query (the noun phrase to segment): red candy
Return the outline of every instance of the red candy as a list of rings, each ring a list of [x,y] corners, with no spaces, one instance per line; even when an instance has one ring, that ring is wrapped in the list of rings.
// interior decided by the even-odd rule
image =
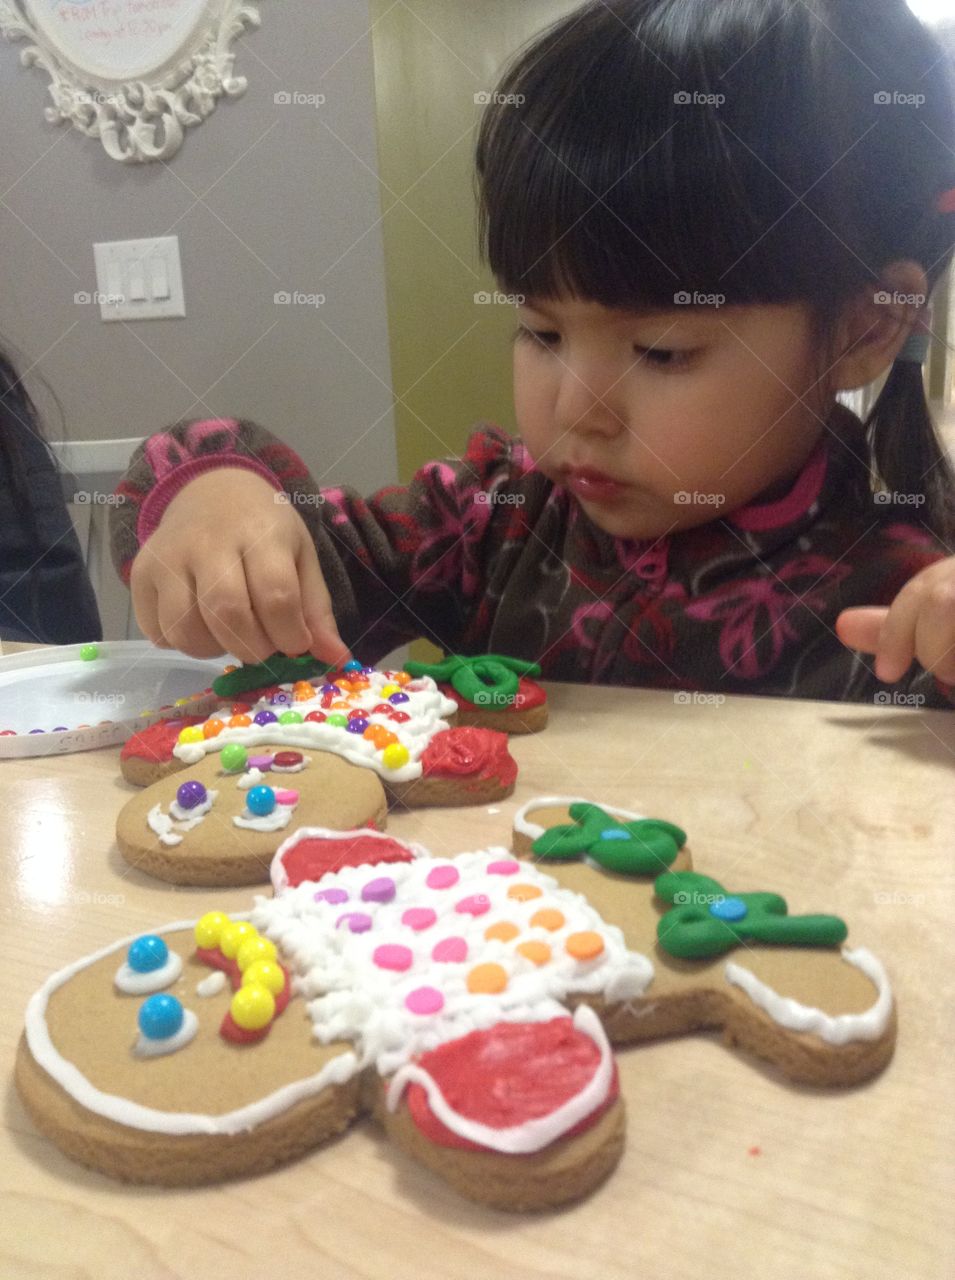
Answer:
[[[326,721],[326,715],[320,711],[311,711],[305,717],[305,722],[321,723]]]
[[[280,768],[290,768],[303,763],[303,757],[301,753],[293,751],[280,751],[273,758],[273,766],[277,766]]]
[[[251,704],[243,702],[234,702],[231,707],[231,714],[244,714],[251,710]]]
[[[391,708],[389,710],[389,717],[394,721],[400,723],[406,722],[411,718],[409,713]]]

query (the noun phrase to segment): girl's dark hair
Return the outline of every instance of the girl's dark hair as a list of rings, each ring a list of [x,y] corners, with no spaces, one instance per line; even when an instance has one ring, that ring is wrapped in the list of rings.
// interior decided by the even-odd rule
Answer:
[[[837,323],[848,301],[881,289],[880,271],[892,261],[911,258],[923,266],[932,289],[946,272],[955,249],[955,215],[936,212],[938,195],[955,185],[955,98],[951,63],[941,45],[902,0],[593,0],[553,25],[515,56],[482,118],[476,153],[480,248],[503,289],[537,299],[573,295],[613,307],[667,309],[679,294],[722,295],[728,305],[806,303],[823,360],[818,384],[824,386]],[[923,522],[946,542],[955,532],[955,477],[935,433],[918,364],[896,362],[866,422],[874,476],[888,491],[924,495]]]
[[[27,430],[45,445],[37,410],[11,360],[0,350],[0,468],[8,480],[13,499],[16,521],[29,531],[31,542],[36,546],[40,541],[33,501],[29,489],[28,466],[20,441]]]

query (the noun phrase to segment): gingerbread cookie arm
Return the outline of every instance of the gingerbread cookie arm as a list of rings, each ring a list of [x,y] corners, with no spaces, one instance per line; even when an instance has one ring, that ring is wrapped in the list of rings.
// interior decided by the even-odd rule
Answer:
[[[421,758],[422,773],[419,778],[406,782],[385,779],[388,792],[394,801],[409,808],[458,806],[489,803],[506,797],[512,793],[517,775],[517,764],[509,752],[506,734],[491,729],[471,727],[455,727],[433,735]]]

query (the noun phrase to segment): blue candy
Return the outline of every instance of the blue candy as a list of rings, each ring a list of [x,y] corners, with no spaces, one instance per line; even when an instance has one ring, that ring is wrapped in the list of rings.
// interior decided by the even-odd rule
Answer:
[[[737,897],[727,897],[719,901],[710,904],[708,908],[710,914],[719,919],[730,922],[739,921],[747,916],[747,908],[744,902]]]
[[[176,997],[163,993],[150,996],[141,1006],[138,1015],[138,1024],[141,1032],[147,1039],[156,1040],[167,1039],[180,1030],[184,1020],[184,1011],[181,1003]]]
[[[163,939],[155,935],[143,935],[133,941],[128,950],[127,961],[131,969],[138,973],[149,973],[162,968],[168,960],[168,947]]]
[[[247,796],[247,807],[254,816],[266,816],[272,813],[276,806],[276,798],[273,788],[264,785],[251,788]]]

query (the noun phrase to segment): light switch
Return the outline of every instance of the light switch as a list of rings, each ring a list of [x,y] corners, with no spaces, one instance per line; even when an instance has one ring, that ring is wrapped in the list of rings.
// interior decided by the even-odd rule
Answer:
[[[185,316],[185,309],[178,237],[171,236],[154,239],[96,243],[94,249],[101,318],[105,320],[129,320]]]

